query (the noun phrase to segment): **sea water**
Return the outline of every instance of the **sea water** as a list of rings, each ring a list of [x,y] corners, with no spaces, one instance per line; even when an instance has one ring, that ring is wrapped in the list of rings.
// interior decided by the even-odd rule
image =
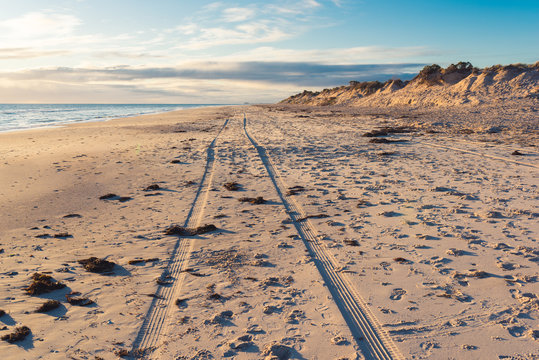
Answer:
[[[0,104],[0,132],[54,126],[72,123],[92,121],[102,121],[114,118],[137,116],[137,115],[159,113],[183,109],[208,106],[214,106],[207,104]]]

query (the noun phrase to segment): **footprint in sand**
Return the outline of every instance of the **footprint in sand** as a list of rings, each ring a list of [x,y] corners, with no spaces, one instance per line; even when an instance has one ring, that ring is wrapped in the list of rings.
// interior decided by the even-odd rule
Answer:
[[[392,300],[400,300],[405,293],[406,295],[406,291],[404,289],[400,288],[395,288],[397,289],[393,289],[391,295],[388,297]]]

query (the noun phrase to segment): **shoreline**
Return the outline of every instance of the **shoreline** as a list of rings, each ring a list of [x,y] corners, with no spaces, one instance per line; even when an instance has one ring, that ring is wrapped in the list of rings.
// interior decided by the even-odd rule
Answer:
[[[207,107],[236,106],[238,105],[230,104],[223,105],[221,104],[211,104],[207,105],[203,104],[193,104],[193,106],[185,107],[180,107],[176,109],[163,111],[139,113],[130,115],[114,116],[101,118],[101,117],[85,120],[81,120],[71,121],[67,120],[63,122],[61,120],[57,123],[48,125],[28,127],[29,128],[21,128],[0,130],[0,133],[7,133],[17,131],[24,131],[36,129],[40,129],[60,127],[75,124],[93,122],[102,122],[117,119],[130,118],[147,115],[155,115],[177,111],[202,108]],[[139,105],[143,106],[148,105],[154,105],[158,106],[163,105],[177,105],[175,104],[0,104],[1,105],[107,105],[115,105],[120,106]],[[192,105],[190,104],[176,104],[180,106]]]

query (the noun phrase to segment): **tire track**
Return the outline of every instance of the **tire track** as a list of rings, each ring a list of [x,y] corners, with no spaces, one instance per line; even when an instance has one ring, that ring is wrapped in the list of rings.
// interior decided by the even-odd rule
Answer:
[[[243,130],[246,136],[256,150],[280,198],[298,233],[313,259],[315,264],[351,331],[357,344],[367,359],[400,359],[404,358],[392,340],[366,305],[364,301],[345,274],[337,272],[338,264],[334,258],[323,246],[318,239],[318,232],[308,219],[300,222],[298,219],[307,215],[300,205],[290,196],[285,195],[286,186],[275,168],[264,147],[260,145],[247,131],[247,119],[244,113]]]
[[[166,333],[168,326],[166,320],[173,305],[174,300],[179,294],[185,275],[183,271],[187,268],[189,259],[194,245],[194,239],[180,237],[177,241],[166,269],[161,276],[161,279],[171,279],[173,283],[164,285],[159,285],[153,299],[144,321],[134,342],[131,353],[131,357],[148,359],[154,357],[153,352],[157,346],[161,333]],[[196,194],[190,210],[184,223],[184,227],[190,228],[199,226],[202,220],[210,189],[212,184],[215,166],[215,155],[214,148],[218,138],[228,124],[228,118],[208,147],[206,152],[207,156],[205,168]]]

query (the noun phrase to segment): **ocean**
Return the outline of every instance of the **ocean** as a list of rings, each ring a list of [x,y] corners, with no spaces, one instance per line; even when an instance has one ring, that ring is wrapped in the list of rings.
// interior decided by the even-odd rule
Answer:
[[[214,106],[207,104],[0,104],[0,132],[54,126],[72,123],[94,121],[102,121],[114,118],[135,116],[145,114],[161,113],[176,110],[199,107]]]

